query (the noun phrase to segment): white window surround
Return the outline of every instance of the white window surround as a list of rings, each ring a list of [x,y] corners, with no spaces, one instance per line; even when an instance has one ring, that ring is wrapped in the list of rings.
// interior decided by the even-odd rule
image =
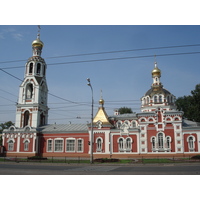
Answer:
[[[101,152],[102,150],[103,139],[101,137],[97,137],[99,138],[96,138],[96,150],[97,152]]]
[[[82,138],[78,138],[80,139],[77,139],[77,152],[83,152],[83,151],[84,147],[83,149],[84,140]],[[78,142],[82,141],[81,142],[81,143]]]
[[[195,142],[196,140],[194,136],[193,135],[189,135],[187,138],[188,146],[189,151],[192,152],[194,151],[195,147]]]
[[[53,139],[47,139],[47,147],[46,151],[49,152],[53,152]]]
[[[66,141],[66,152],[75,152],[75,151],[76,147],[75,149],[76,145],[76,139],[74,138],[67,138]]]
[[[7,141],[8,145],[8,151],[13,151],[14,150],[14,146],[15,140],[14,139],[10,139]]]
[[[23,141],[24,145],[24,151],[28,151],[29,150],[29,146],[30,140],[26,139]]]
[[[63,152],[63,147],[64,139],[62,138],[57,138],[55,139],[54,140],[54,152]]]
[[[119,137],[117,141],[118,143],[118,151],[121,152],[130,152],[132,149],[132,145],[133,141],[131,137],[123,138],[124,137]]]

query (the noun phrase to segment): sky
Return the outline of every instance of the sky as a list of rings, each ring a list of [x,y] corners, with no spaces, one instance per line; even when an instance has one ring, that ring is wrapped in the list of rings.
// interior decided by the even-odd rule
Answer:
[[[151,86],[152,82],[151,71],[154,66],[155,59],[153,55],[157,55],[156,60],[162,72],[161,81],[166,89],[177,97],[189,94],[199,82],[199,53],[169,56],[158,56],[165,54],[200,52],[199,46],[180,48],[154,49],[158,47],[164,47],[200,44],[199,11],[199,1],[195,0],[187,1],[173,0],[163,1],[153,0],[149,1],[119,0],[106,0],[96,1],[92,0],[56,1],[41,1],[37,0],[31,1],[15,1],[9,0],[0,3],[2,8],[0,14],[1,19],[0,32],[0,65],[7,73],[0,71],[0,123],[8,121],[15,121],[16,103],[18,99],[19,87],[24,76],[25,63],[32,54],[31,44],[37,35],[37,25],[41,24],[41,39],[44,43],[42,55],[48,65],[47,78],[49,93],[56,95],[66,100],[48,96],[49,114],[49,123],[85,123],[91,119],[91,91],[87,84],[87,78],[89,77],[93,86],[95,103],[94,114],[97,112],[101,91],[104,99],[106,112],[111,116],[114,109],[124,106],[131,107],[134,112],[140,112],[140,99]],[[71,195],[77,194],[77,184],[81,196],[90,185],[90,192],[96,195],[96,184],[91,185],[97,177],[93,176],[87,177],[88,183],[83,176],[82,182],[79,175],[71,177],[61,190],[59,184],[59,192],[54,188],[56,198],[64,194],[67,183]],[[123,188],[127,191],[134,189],[134,196],[141,196],[141,192],[148,191],[144,194],[149,195],[153,188],[152,177],[138,176]],[[104,186],[104,193],[118,199],[124,198],[125,193],[113,193],[119,182],[112,179],[105,180],[106,176],[101,176]],[[185,187],[184,181],[171,181],[171,175],[165,183],[170,183],[173,194],[180,198],[180,194],[177,190]],[[154,48],[150,50],[131,51],[118,53],[97,54],[88,56],[78,56],[57,58],[63,56],[141,49]],[[51,181],[42,179],[44,188],[49,190]],[[139,58],[113,60],[113,58],[124,58],[126,57],[141,57]],[[157,185],[157,191],[163,191],[163,184]],[[127,177],[120,176],[120,182],[127,182]],[[155,183],[160,182],[162,177],[154,177]],[[110,58],[110,60],[93,62],[90,60],[101,60]],[[54,176],[54,182],[63,181]],[[67,99],[77,103],[75,104],[69,103]],[[46,199],[46,193],[42,192],[38,195],[45,195]],[[195,185],[191,185],[191,190],[194,190]],[[4,181],[10,182],[7,176]],[[21,62],[8,62],[17,60]],[[18,176],[15,181],[19,183]],[[29,189],[31,184],[26,184]],[[19,177],[22,179],[31,177]],[[19,187],[15,187],[17,193]],[[51,198],[55,194],[51,192]],[[182,193],[185,199],[186,193]],[[53,64],[55,63],[66,63],[64,64]],[[82,117],[77,120],[77,116]],[[53,59],[49,57],[58,57]],[[91,62],[82,62],[87,60]],[[25,179],[23,183],[29,180]]]
[[[113,115],[114,109],[119,108],[124,106],[132,108],[133,112],[140,112],[140,99],[151,86],[152,82],[151,71],[154,67],[155,60],[162,72],[161,81],[164,87],[177,97],[189,95],[199,81],[200,70],[199,69],[200,54],[195,52],[200,52],[200,26],[174,25],[175,26],[157,25],[59,25],[41,25],[40,37],[44,44],[42,55],[47,64],[47,72],[46,76],[49,92],[50,93],[59,97],[48,96],[49,116],[49,123],[87,123],[91,117],[91,104],[92,94],[90,89],[87,85],[87,78],[90,78],[93,89],[94,105],[94,114],[96,114],[102,89],[102,96],[105,102],[104,106],[108,115]],[[0,71],[0,123],[11,120],[15,122],[15,104],[18,99],[19,87],[24,76],[25,63],[32,54],[31,42],[37,37],[38,25],[0,25],[0,67],[8,73]],[[165,54],[176,54],[179,53],[190,53],[192,54],[172,55]],[[159,47],[173,47],[175,48],[165,48],[155,49]],[[81,54],[91,54],[89,55],[79,55]],[[126,50],[135,50],[133,51],[124,51]],[[115,58],[124,58],[122,59],[113,59]]]

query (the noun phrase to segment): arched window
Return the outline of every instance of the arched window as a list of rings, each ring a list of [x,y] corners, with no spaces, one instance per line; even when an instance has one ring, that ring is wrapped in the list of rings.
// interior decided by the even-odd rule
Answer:
[[[152,140],[152,149],[155,149],[155,137],[153,137]]]
[[[29,142],[30,141],[26,140],[24,142],[24,151],[28,151],[29,149]]]
[[[129,151],[131,150],[131,138],[127,138],[126,141],[126,150]]]
[[[170,148],[170,137],[168,137],[170,136],[166,137],[166,147],[169,148]]]
[[[29,125],[29,111],[25,111],[24,116],[24,127],[28,125]]]
[[[169,105],[170,102],[170,96],[167,96],[167,101]]]
[[[96,142],[97,144],[97,151],[102,151],[102,139],[100,138],[98,138]]]
[[[157,103],[157,96],[154,96],[154,103]]]
[[[37,72],[36,70],[37,75],[40,75],[41,68],[41,64],[39,62],[37,65]]]
[[[163,133],[159,133],[158,136],[158,148],[162,149],[163,147]]]
[[[147,97],[147,104],[149,104],[149,97]]]
[[[33,63],[30,63],[29,68],[29,74],[32,74],[33,72]]]
[[[40,115],[40,126],[46,125],[45,124],[45,116],[42,112]]]
[[[26,88],[26,99],[31,99],[33,95],[33,85],[32,84],[28,84]]]
[[[8,149],[9,151],[13,151],[14,149],[14,144],[13,140],[10,140],[8,143]]]
[[[190,151],[194,151],[194,137],[192,136],[191,135],[188,139],[188,146]]]
[[[123,151],[124,149],[124,142],[122,138],[120,138],[119,141],[119,151]]]
[[[162,103],[162,96],[160,94],[159,99],[159,103]]]

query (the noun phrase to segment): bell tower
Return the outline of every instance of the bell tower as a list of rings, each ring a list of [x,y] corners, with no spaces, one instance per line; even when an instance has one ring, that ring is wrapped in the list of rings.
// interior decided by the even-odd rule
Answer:
[[[44,45],[40,38],[40,29],[39,27],[36,40],[32,41],[32,46],[33,56],[29,58],[25,66],[25,74],[24,79],[20,86],[19,92],[19,96],[17,106],[16,119],[15,126],[19,128],[23,128],[27,126],[36,127],[47,124],[48,120],[48,112],[47,99],[48,89],[46,79],[46,70],[47,66],[44,59],[41,57],[42,49]]]

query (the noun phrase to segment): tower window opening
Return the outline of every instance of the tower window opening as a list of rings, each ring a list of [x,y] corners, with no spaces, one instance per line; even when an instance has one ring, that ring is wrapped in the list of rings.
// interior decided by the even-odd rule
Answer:
[[[29,111],[26,111],[24,114],[24,127],[28,125],[29,125],[29,114],[30,116]]]
[[[45,116],[42,112],[42,114],[40,114],[40,126],[45,125]]]
[[[29,68],[29,74],[32,74],[33,72],[33,63],[30,63]]]
[[[159,96],[159,103],[163,102],[162,101],[162,96]]]
[[[154,96],[154,103],[157,103],[157,96]]]
[[[36,72],[38,76],[40,74],[41,68],[41,64],[39,62],[37,65],[37,72]]]

